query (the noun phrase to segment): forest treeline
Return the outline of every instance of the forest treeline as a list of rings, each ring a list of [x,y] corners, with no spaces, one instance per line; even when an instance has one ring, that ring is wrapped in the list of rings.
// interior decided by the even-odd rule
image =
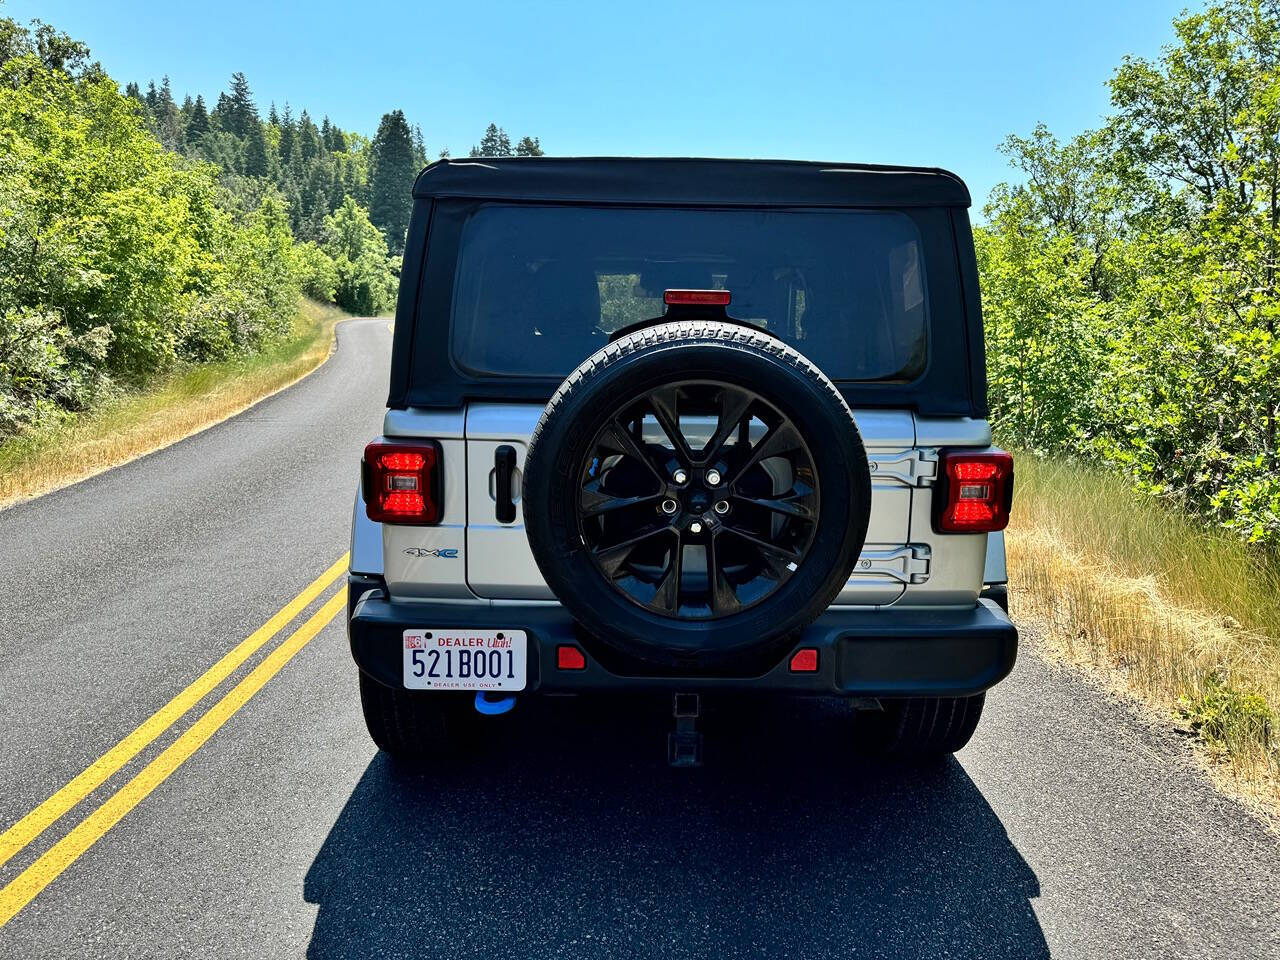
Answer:
[[[1026,136],[1011,136],[1004,147],[1022,182],[996,188],[985,209],[985,226],[977,230],[994,427],[1000,441],[1036,452],[1100,461],[1125,471],[1139,491],[1167,499],[1274,551],[1280,547],[1280,460],[1277,449],[1277,418],[1280,413],[1280,295],[1280,4],[1258,0],[1227,0],[1175,20],[1176,40],[1155,60],[1127,57],[1110,79],[1111,114],[1100,128],[1061,141],[1042,125]]]
[[[413,180],[428,156],[421,132],[397,109],[384,115],[373,140],[271,105],[262,117],[246,79],[238,72],[210,109],[201,96],[176,101],[167,81],[123,90],[92,60],[87,46],[36,20],[28,26],[0,17],[0,440],[85,409],[125,388],[138,387],[181,364],[250,356],[291,334],[300,292],[363,315],[385,311],[394,301]],[[492,123],[473,155],[542,154],[538,139],[526,136],[514,146],[505,132]]]

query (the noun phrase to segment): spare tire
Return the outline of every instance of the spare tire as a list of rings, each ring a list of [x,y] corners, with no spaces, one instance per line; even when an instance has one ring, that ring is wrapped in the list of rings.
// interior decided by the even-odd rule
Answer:
[[[729,322],[679,321],[644,327],[597,351],[570,374],[549,402],[533,434],[525,465],[522,504],[529,544],[544,578],[560,601],[595,637],[626,657],[682,669],[717,668],[776,646],[815,619],[840,592],[862,548],[870,515],[870,477],[867,457],[851,412],[832,382],[801,354],[762,331]]]

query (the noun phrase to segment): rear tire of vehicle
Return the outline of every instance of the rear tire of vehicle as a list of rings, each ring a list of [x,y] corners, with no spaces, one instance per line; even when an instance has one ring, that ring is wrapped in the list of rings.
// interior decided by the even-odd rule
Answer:
[[[1007,585],[1003,584],[998,584],[985,587],[980,596],[981,598],[991,600],[1007,614],[1009,610],[1008,592]]]
[[[970,740],[980,719],[986,694],[978,694],[970,697],[950,698],[924,698],[883,701],[883,710],[863,713],[859,717],[860,745],[868,752],[876,756],[912,760],[941,759],[962,749]]]
[[[361,673],[359,679],[361,705],[367,729],[374,743],[398,762],[414,766],[422,766],[456,756],[460,746],[474,738],[476,717],[471,694],[441,693],[400,690],[386,686]]]

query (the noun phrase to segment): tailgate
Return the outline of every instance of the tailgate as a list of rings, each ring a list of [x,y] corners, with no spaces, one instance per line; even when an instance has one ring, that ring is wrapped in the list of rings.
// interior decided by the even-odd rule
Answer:
[[[529,440],[542,413],[541,404],[474,404],[468,406],[465,425],[467,476],[466,579],[472,592],[485,599],[555,599],[542,577],[531,552],[523,525],[523,505],[519,500],[523,467]],[[928,577],[928,548],[909,544],[913,494],[918,484],[931,478],[932,461],[914,449],[915,423],[911,413],[904,411],[854,411],[872,466],[872,513],[863,554],[837,604],[889,604],[899,598],[909,584]],[[515,519],[505,524],[498,519],[497,470],[500,448],[505,447],[514,450],[515,470],[511,484],[516,504]]]

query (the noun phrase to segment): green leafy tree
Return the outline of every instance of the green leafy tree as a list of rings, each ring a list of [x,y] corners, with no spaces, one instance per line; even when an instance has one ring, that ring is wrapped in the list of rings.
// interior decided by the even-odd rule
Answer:
[[[333,260],[317,243],[307,241],[295,245],[293,249],[293,265],[295,274],[303,293],[312,298],[324,302],[333,302],[336,296],[339,279]]]
[[[290,330],[299,288],[290,236],[280,199],[265,194],[254,204],[241,207],[218,182],[216,169],[169,151],[148,131],[137,102],[87,60],[88,52],[40,27],[33,31],[0,18],[5,59],[0,65],[0,125],[5,145],[0,170],[0,440],[46,419],[87,407],[118,383],[139,383],[182,362],[251,353]],[[163,104],[163,86],[151,99]]]
[[[333,215],[326,219],[324,250],[332,259],[337,277],[335,301],[349,311],[363,315],[373,315],[385,310],[393,302],[396,284],[391,262],[386,255],[386,240],[365,211],[352,198],[348,197]]]
[[[1280,548],[1280,461],[1276,445],[1280,406],[1277,269],[1280,259],[1280,7],[1260,0],[1227,0],[1175,19],[1176,42],[1154,60],[1127,57],[1110,82],[1114,112],[1103,129],[1060,144],[1043,128],[1007,144],[1024,182],[994,191],[979,238],[994,420],[1009,443],[1102,459],[1125,470],[1142,492],[1175,501],[1274,549]]]
[[[519,141],[516,147],[515,152],[517,156],[526,157],[539,157],[544,155],[541,147],[539,138],[526,136]]]

